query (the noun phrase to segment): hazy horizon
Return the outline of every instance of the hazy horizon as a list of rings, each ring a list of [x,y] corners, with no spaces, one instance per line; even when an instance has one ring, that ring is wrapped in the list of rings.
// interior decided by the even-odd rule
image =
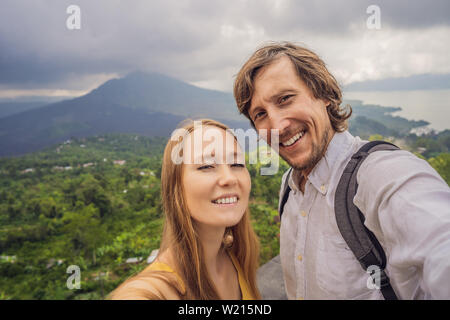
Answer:
[[[450,129],[450,89],[442,90],[421,90],[399,91],[344,91],[344,99],[353,100],[361,100],[365,104],[371,104],[380,105],[386,107],[402,107],[401,111],[392,113],[393,116],[400,116],[409,120],[424,120],[430,122],[429,127],[438,131],[442,131],[446,129]]]

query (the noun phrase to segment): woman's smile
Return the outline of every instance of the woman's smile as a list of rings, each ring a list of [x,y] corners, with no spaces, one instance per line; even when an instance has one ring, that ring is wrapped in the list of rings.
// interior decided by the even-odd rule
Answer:
[[[227,195],[221,196],[221,197],[211,201],[214,205],[219,206],[228,207],[237,205],[239,198],[237,195],[238,194],[230,194],[232,195]]]

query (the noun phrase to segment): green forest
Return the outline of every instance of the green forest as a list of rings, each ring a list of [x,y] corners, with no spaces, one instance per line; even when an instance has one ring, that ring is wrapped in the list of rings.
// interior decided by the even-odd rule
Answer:
[[[160,197],[160,177],[162,153],[166,142],[165,138],[153,138],[129,134],[109,134],[85,138],[71,139],[42,151],[15,158],[0,158],[0,299],[103,299],[124,280],[147,266],[147,259],[152,251],[159,248],[163,222]],[[260,263],[264,264],[279,253],[279,221],[277,217],[278,194],[282,175],[288,167],[280,158],[280,169],[275,176],[261,176],[258,171],[263,164],[248,165],[252,180],[251,202],[250,206],[253,226],[261,241]],[[422,136],[407,135],[400,138],[372,135],[365,138],[389,140],[425,159],[450,183],[450,131]],[[69,276],[66,269],[71,265],[78,265],[81,271],[81,289],[68,289],[66,283]]]

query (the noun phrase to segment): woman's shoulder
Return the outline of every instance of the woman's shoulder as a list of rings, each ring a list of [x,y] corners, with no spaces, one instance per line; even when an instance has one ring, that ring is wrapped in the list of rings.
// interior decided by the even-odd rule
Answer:
[[[127,280],[111,293],[110,299],[115,300],[179,300],[185,293],[184,285],[179,277],[173,269],[167,264],[160,261],[155,261],[141,272],[137,275]]]

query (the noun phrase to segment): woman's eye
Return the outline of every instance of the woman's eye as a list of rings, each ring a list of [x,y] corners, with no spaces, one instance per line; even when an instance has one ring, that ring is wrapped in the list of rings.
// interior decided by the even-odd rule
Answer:
[[[199,166],[198,170],[203,170],[213,168],[213,166],[211,165],[205,165],[200,167]]]
[[[234,167],[241,167],[242,168],[246,166],[244,164],[236,163],[231,165]]]

